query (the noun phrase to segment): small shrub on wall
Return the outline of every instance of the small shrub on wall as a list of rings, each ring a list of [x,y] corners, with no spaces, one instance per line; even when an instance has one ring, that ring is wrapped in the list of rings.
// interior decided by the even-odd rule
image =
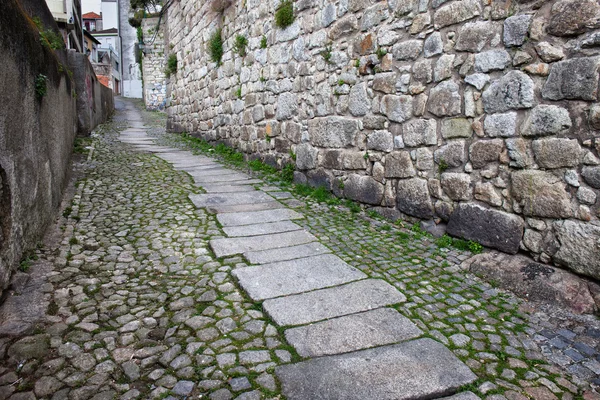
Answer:
[[[275,25],[279,28],[283,29],[291,25],[294,21],[293,2],[288,0],[282,2],[276,11],[275,16]]]
[[[223,42],[221,34],[222,33],[221,29],[217,29],[211,36],[209,42],[209,46],[208,50],[212,61],[217,63],[219,65],[221,64],[221,60],[223,55]]]
[[[168,57],[167,62],[167,66],[165,70],[165,73],[167,77],[177,72],[178,64],[177,58],[176,54],[172,54]]]
[[[236,52],[242,57],[246,56],[246,47],[248,43],[248,41],[246,37],[242,35],[237,35],[235,39],[235,42],[234,47]]]

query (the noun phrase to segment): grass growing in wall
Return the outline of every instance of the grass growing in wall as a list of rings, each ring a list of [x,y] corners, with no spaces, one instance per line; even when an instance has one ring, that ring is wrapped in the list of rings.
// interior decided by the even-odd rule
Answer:
[[[275,13],[275,25],[279,28],[283,29],[289,26],[294,22],[295,18],[293,10],[293,4],[291,0],[287,0],[282,2],[278,8]]]
[[[263,35],[261,39],[260,46],[261,49],[266,49],[268,44],[267,41],[267,37]]]
[[[223,54],[223,46],[222,33],[221,29],[217,29],[211,36],[209,40],[209,46],[208,50],[212,61],[217,63],[217,65],[220,65]]]
[[[35,85],[35,91],[36,97],[40,100],[46,95],[47,91],[47,83],[48,79],[46,75],[41,74],[37,74],[39,75],[35,78],[34,87]]]
[[[246,47],[248,43],[248,39],[245,36],[241,35],[237,35],[235,38],[234,48],[237,53],[242,57],[246,56]]]
[[[170,77],[171,75],[176,73],[178,68],[178,62],[176,54],[172,54],[168,57],[167,61],[167,65],[165,69],[165,73],[167,77]]]
[[[39,17],[31,18],[39,31],[41,44],[46,47],[55,50],[64,49],[66,46],[63,38],[61,34],[50,29],[46,30],[43,29],[43,25]]]

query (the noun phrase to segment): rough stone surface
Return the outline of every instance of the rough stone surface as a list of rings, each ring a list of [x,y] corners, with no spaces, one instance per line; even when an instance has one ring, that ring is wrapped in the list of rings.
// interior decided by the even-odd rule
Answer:
[[[286,232],[300,230],[300,226],[290,221],[279,221],[270,223],[247,225],[240,226],[224,227],[223,230],[227,236],[232,237],[252,236]]]
[[[497,30],[492,22],[482,21],[477,21],[473,22],[469,22],[462,26],[458,33],[458,38],[456,41],[455,49],[461,51],[466,51],[476,53],[480,52],[490,41],[497,33]]]
[[[519,109],[530,108],[534,106],[534,83],[527,75],[519,71],[510,71],[499,79],[493,82],[483,93],[483,104],[486,112],[491,113],[499,113],[514,109]]]
[[[500,70],[504,69],[511,64],[511,59],[510,55],[507,51],[503,50],[491,50],[482,52],[475,55],[475,71],[481,73],[486,73],[491,71]]]
[[[426,180],[418,178],[410,178],[412,179],[400,180],[398,183],[396,195],[397,206],[399,210],[411,216],[415,216],[421,218],[430,218],[433,214],[433,205],[432,205]]]
[[[569,36],[585,32],[586,30],[597,26],[600,16],[600,6],[596,1],[590,0],[562,0],[555,3],[552,8],[552,15],[546,29],[550,34],[557,36]]]
[[[327,117],[325,118],[317,118],[309,121],[308,131],[311,138],[311,143],[316,146],[321,147],[339,148],[348,147],[353,144],[358,128],[357,121],[350,119],[339,117]]]
[[[500,139],[492,139],[494,140],[478,141],[471,145],[469,150],[471,163],[474,168],[482,168],[491,163],[498,161],[505,143]]]
[[[600,66],[600,57],[581,57],[574,59],[568,60],[555,63],[551,66],[550,73],[542,90],[542,95],[545,99],[554,100],[571,99],[596,100],[598,96],[598,80],[599,82],[598,70]]]
[[[562,133],[569,129],[572,125],[572,123],[568,110],[554,105],[539,105],[531,110],[528,118],[523,125],[521,132],[523,136],[544,136]]]
[[[505,46],[509,47],[512,46],[521,46],[525,42],[533,16],[531,15],[526,14],[522,15],[518,15],[507,18],[504,22],[503,39]]]
[[[509,256],[495,252],[478,255],[469,260],[469,271],[475,274],[497,282],[500,287],[505,288],[526,297],[530,300],[565,306],[579,313],[591,313],[596,307],[595,303],[586,283],[578,279],[575,275],[553,267],[535,262],[529,258],[521,256]]]
[[[351,174],[345,182],[344,191],[344,195],[346,198],[368,204],[377,205],[381,204],[384,194],[384,186],[371,177]]]
[[[459,201],[464,201],[472,199],[471,177],[468,174],[447,172],[441,174],[441,186],[444,191],[452,200]]]
[[[600,167],[596,166],[587,166],[582,169],[582,175],[586,183],[592,187],[596,189],[600,189]]]
[[[461,138],[470,138],[473,133],[472,124],[468,119],[464,118],[453,118],[443,120],[441,124],[441,133],[442,137],[446,139]]]
[[[510,254],[514,254],[519,250],[519,246],[524,228],[524,224],[521,218],[501,211],[490,209],[474,204],[460,204],[451,215],[447,228],[447,232],[451,235],[478,242],[486,246],[498,249]]]
[[[449,80],[451,81],[445,81],[439,84],[435,87],[431,89],[429,99],[427,106],[428,111],[439,117],[446,116],[454,116],[460,114],[461,110],[461,96],[459,92],[459,86],[456,82]]]
[[[569,196],[565,189],[565,184],[561,182],[561,179],[547,172],[532,170],[514,171],[511,178],[512,182],[512,193],[516,201],[520,203],[523,214],[527,216],[554,218],[567,218],[573,215],[573,212]]]
[[[412,117],[413,111],[413,98],[410,96],[403,96],[387,95],[382,98],[381,105],[381,112],[387,116],[391,121],[398,122],[402,122],[406,121]]]
[[[296,231],[265,235],[248,237],[214,239],[210,241],[210,245],[216,256],[221,257],[235,254],[239,254],[250,251],[264,250],[301,244],[317,240],[313,235],[305,231]]]
[[[383,280],[368,279],[336,287],[280,298],[266,300],[263,304],[264,309],[278,325],[283,326],[301,325],[322,320],[356,313],[399,303],[406,301],[406,297],[395,288]]]
[[[409,147],[415,147],[425,145],[433,145],[437,144],[437,136],[436,132],[437,128],[437,124],[435,119],[415,119],[408,122],[403,125],[403,144]]]
[[[407,178],[415,176],[416,172],[411,159],[409,152],[405,151],[401,151],[397,152],[393,152],[386,156],[385,167],[385,178]]]
[[[578,165],[582,153],[580,145],[576,139],[545,138],[545,139],[533,140],[532,146],[536,161],[540,167],[550,169],[568,167],[573,167]]]
[[[557,238],[560,244],[557,252],[554,256],[554,260],[560,264],[580,274],[586,275],[596,279],[600,279],[600,249],[597,238],[600,231],[600,227],[596,224],[579,221],[568,220],[554,223],[557,234]]]
[[[301,327],[289,329],[285,331],[286,340],[294,347],[301,357],[314,357],[337,354],[405,341],[419,336],[423,333],[419,328],[395,310],[388,308],[383,308],[375,310],[341,317]]]
[[[248,260],[248,261],[254,264],[265,264],[279,261],[283,261],[329,253],[329,249],[317,242],[281,248],[247,252],[243,254]]]
[[[487,136],[494,137],[511,137],[516,135],[517,112],[509,112],[507,113],[503,113],[488,115],[484,122],[484,129]]]
[[[481,14],[481,6],[478,1],[470,0],[461,0],[442,7],[437,10],[434,15],[434,25],[436,29],[442,28],[451,25],[470,19]]]
[[[276,375],[282,383],[283,392],[289,399],[320,399],[326,392],[329,398],[362,399],[406,399],[430,397],[439,397],[451,393],[459,387],[475,380],[477,376],[441,344],[431,339],[420,339],[396,345],[383,347],[342,355],[319,358],[292,365],[276,368]],[[375,375],[377,379],[377,384],[368,384]]]
[[[271,210],[250,212],[245,212],[221,214],[217,216],[218,221],[224,226],[232,226],[247,225],[261,223],[289,220],[301,219],[302,215],[295,211],[287,209],[279,209],[275,210]]]

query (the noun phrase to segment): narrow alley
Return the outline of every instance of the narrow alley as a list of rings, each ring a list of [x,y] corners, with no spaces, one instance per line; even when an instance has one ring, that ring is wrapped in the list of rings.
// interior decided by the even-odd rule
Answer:
[[[396,225],[363,211],[355,212],[342,205],[320,203],[253,172],[232,167],[193,149],[180,136],[164,133],[164,114],[142,111],[139,103],[117,98],[114,120],[99,127],[77,168],[74,195],[47,241],[21,265],[21,286],[12,288],[0,311],[0,400],[7,399],[334,399],[431,399],[457,394],[455,399],[600,399],[594,388],[600,383],[600,325],[596,320],[530,304],[469,274],[460,264],[471,256],[470,251],[446,247],[416,227]]]

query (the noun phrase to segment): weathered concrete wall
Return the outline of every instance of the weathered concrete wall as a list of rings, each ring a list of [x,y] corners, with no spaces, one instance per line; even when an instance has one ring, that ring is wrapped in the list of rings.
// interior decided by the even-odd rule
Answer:
[[[11,272],[19,263],[24,251],[35,247],[49,222],[54,219],[67,179],[67,174],[77,126],[74,86],[67,72],[67,62],[66,51],[55,52],[41,45],[38,31],[17,0],[4,0],[0,17],[0,84],[2,88],[0,95],[0,177],[1,184],[0,201],[0,291],[6,287]],[[36,95],[36,80],[43,81],[43,76],[47,77],[45,94],[41,96]]]
[[[179,61],[178,73],[170,79],[169,127],[175,131],[187,131],[213,141],[221,141],[278,166],[296,159],[297,181],[326,186],[342,196],[406,216],[448,222],[448,233],[514,254],[521,248],[544,262],[551,261],[600,280],[600,235],[598,191],[600,187],[600,107],[597,103],[600,38],[600,6],[596,0],[513,1],[509,0],[336,0],[295,0],[295,23],[283,30],[274,27],[274,13],[279,1],[237,0],[221,14],[211,10],[211,2],[184,0],[173,3],[168,14],[168,42]],[[222,26],[225,52],[220,66],[210,60],[207,43],[212,33]],[[236,34],[249,38],[248,55],[242,58],[232,50]],[[261,49],[263,35],[268,45]]]
[[[164,20],[158,26],[159,18],[150,18],[142,20],[142,26],[146,48],[142,62],[143,66],[144,98],[145,105],[148,110],[165,110],[166,102],[166,98],[167,78],[165,73],[166,61],[165,53]]]
[[[94,128],[108,119],[114,110],[114,104],[113,91],[100,83],[88,58],[84,54],[73,52],[68,52],[68,64],[70,69],[73,73],[73,77],[76,85],[77,100],[78,134],[84,136],[88,136]]]

